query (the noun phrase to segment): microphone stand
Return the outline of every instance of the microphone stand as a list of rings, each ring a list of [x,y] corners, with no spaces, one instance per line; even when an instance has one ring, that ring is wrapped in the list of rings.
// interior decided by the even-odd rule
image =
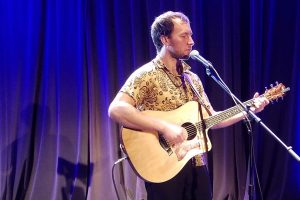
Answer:
[[[260,125],[278,142],[299,162],[300,162],[300,158],[293,150],[291,146],[287,146],[284,142],[280,141],[282,140],[276,136],[275,133],[270,130],[254,112],[253,112],[231,92],[227,85],[226,85],[218,75],[218,74],[212,64],[208,61],[209,62],[202,62],[206,69],[206,74],[216,82],[226,93],[230,95],[237,104],[247,113],[250,118],[254,119],[254,121]],[[249,166],[249,189],[248,191],[250,200],[253,198],[254,187],[252,175],[253,167],[253,161],[254,157],[252,149],[253,147],[253,137],[251,133],[250,135],[250,145]],[[212,70],[216,75],[217,73],[217,78],[211,71]]]

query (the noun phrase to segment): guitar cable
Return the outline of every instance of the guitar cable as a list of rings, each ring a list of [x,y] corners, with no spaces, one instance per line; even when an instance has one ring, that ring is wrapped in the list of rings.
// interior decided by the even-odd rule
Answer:
[[[115,166],[123,161],[129,157],[125,156],[119,159],[113,164],[112,169],[112,179],[116,195],[118,200],[120,200],[118,192],[115,181],[114,174],[114,170]]]
[[[115,181],[114,170],[115,166],[120,163],[127,159],[128,158],[126,154],[125,156],[119,159],[115,162],[114,163],[112,167],[112,178],[113,184],[117,198],[119,200],[120,200],[120,199],[116,185]]]

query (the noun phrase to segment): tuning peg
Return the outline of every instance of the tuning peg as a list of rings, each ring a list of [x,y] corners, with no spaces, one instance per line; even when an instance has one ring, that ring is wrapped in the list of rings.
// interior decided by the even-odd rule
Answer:
[[[279,83],[279,82],[277,81],[275,82],[278,87]]]
[[[270,84],[270,87],[273,88],[273,84]]]
[[[269,88],[265,87],[265,91],[269,90],[267,89]]]

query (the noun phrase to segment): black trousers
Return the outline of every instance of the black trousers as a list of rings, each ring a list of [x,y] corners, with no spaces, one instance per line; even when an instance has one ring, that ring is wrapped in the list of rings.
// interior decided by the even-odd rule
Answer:
[[[207,168],[206,166],[195,167],[190,160],[179,173],[175,177],[168,181],[161,183],[155,183],[145,182],[145,186],[147,191],[147,199],[150,200],[212,200],[212,194],[210,180]]]

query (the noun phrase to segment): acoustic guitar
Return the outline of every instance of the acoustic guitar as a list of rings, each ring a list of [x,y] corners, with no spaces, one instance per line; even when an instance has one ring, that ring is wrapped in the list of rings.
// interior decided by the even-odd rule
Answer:
[[[165,140],[162,135],[157,132],[146,132],[123,127],[121,131],[121,141],[123,149],[129,158],[129,162],[137,174],[146,181],[157,183],[164,182],[171,179],[180,172],[180,171],[190,159],[196,155],[201,154],[213,148],[207,135],[209,129],[213,126],[233,116],[242,112],[242,108],[237,105],[212,116],[209,116],[205,109],[197,101],[191,101],[174,110],[165,112],[161,111],[142,111],[147,115],[152,116],[181,126],[187,130],[188,136],[187,140],[178,145],[169,145],[168,141]],[[289,89],[281,83],[265,91],[265,93],[261,95],[271,101],[283,96]],[[243,103],[250,107],[254,102],[253,98]]]

